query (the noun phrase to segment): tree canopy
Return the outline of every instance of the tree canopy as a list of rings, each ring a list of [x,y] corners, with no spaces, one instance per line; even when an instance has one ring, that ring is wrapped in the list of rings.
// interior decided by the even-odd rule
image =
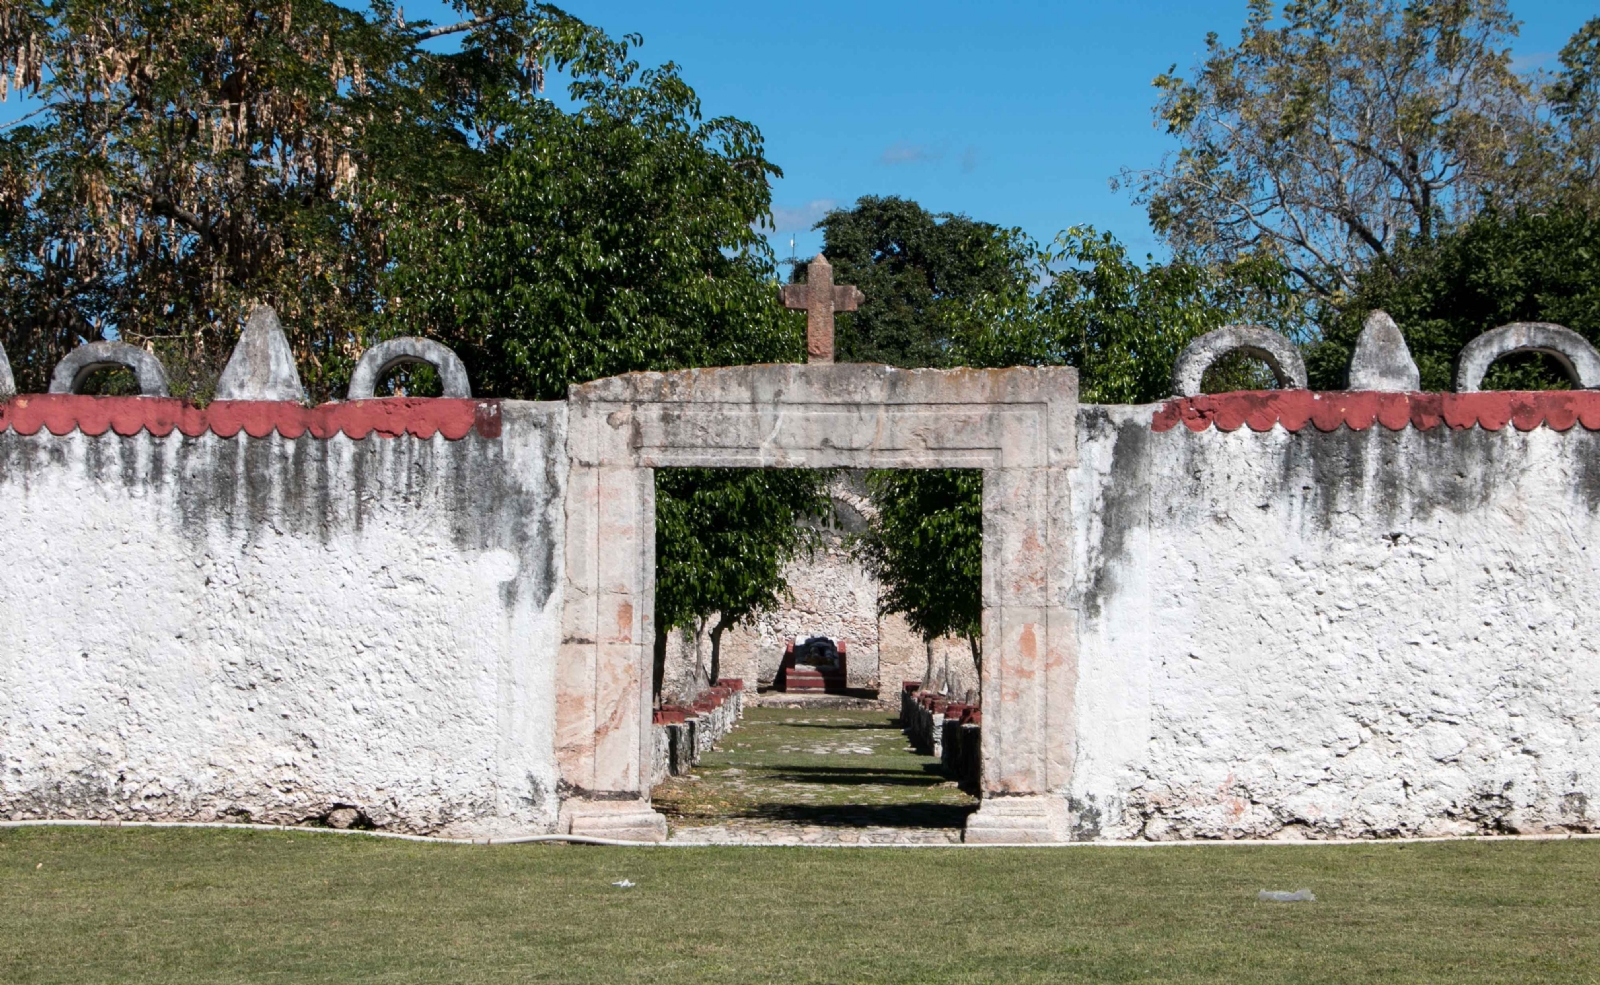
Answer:
[[[967,640],[978,668],[982,661],[982,471],[981,470],[876,470],[868,474],[868,492],[876,511],[858,545],[858,554],[883,587],[879,602],[880,613],[903,613],[911,627],[928,641],[949,635]]]
[[[1169,395],[1171,369],[1185,345],[1199,335],[1231,323],[1260,324],[1294,337],[1302,322],[1301,301],[1285,269],[1270,257],[1250,256],[1231,263],[1208,264],[1182,258],[1165,263],[1136,261],[1114,237],[1083,225],[1065,231],[1047,249],[1022,241],[1015,248],[1028,260],[1020,275],[999,292],[944,305],[939,312],[951,340],[950,355],[953,364],[989,367],[1020,365],[1072,365],[1079,370],[1080,398],[1088,402],[1131,403],[1154,401]],[[1246,362],[1230,362],[1218,367],[1208,381],[1211,389],[1267,384]]]
[[[452,345],[487,390],[506,397],[564,398],[567,384],[631,371],[795,360],[803,353],[803,319],[776,303],[776,266],[758,227],[770,216],[770,177],[780,172],[764,158],[761,133],[751,124],[728,117],[701,122],[699,101],[671,65],[641,72],[633,62],[608,62],[572,85],[580,104],[570,113],[544,100],[530,102],[509,118],[499,146],[483,167],[484,184],[474,195],[420,207],[390,240],[396,266],[386,280],[392,296],[383,324],[391,331],[422,329]]]
[[[1451,391],[1456,358],[1468,341],[1485,331],[1519,320],[1561,323],[1600,345],[1600,218],[1587,209],[1571,206],[1530,211],[1486,211],[1458,230],[1399,249],[1391,263],[1374,266],[1359,278],[1347,308],[1326,324],[1321,341],[1306,353],[1312,387],[1340,389],[1365,314],[1372,309],[1386,310],[1401,328],[1420,370],[1423,390]],[[1538,389],[1569,386],[1565,376],[1541,356],[1523,355],[1496,361],[1484,383],[1487,389]]]
[[[406,22],[387,0],[362,13],[322,0],[223,0],[154,4],[115,0],[15,0],[0,6],[0,76],[40,105],[0,138],[0,331],[24,388],[40,388],[55,362],[81,339],[116,336],[157,351],[181,396],[208,397],[251,303],[271,302],[282,315],[311,394],[324,398],[344,379],[386,297],[382,281],[397,217],[409,203],[470,195],[503,126],[502,113],[536,97],[551,66],[593,73],[624,58],[626,47],[547,5],[510,0],[456,4],[464,19],[453,26]],[[459,53],[435,54],[425,44],[448,33],[461,37]]]
[[[839,316],[835,348],[839,361],[883,363],[903,367],[950,365],[951,351],[936,309],[947,301],[1004,291],[1020,272],[1021,257],[1012,247],[1012,232],[956,214],[929,212],[917,203],[903,198],[866,196],[850,208],[831,211],[814,227],[824,232],[823,251],[834,268],[836,283],[855,284],[866,296],[858,312]],[[806,271],[802,264],[793,271],[793,280],[802,282]]]
[[[1546,91],[1512,70],[1509,45],[1518,28],[1503,0],[1295,0],[1276,12],[1270,0],[1250,0],[1248,20],[1237,45],[1228,46],[1212,33],[1191,82],[1170,71],[1157,78],[1157,120],[1181,145],[1158,168],[1122,174],[1148,208],[1151,223],[1179,253],[1228,261],[1254,251],[1281,255],[1305,288],[1320,298],[1338,301],[1353,285],[1357,273],[1405,240],[1425,239],[1473,216],[1487,201],[1518,202],[1546,192],[1566,155],[1544,116]]]
[[[784,358],[800,350],[800,323],[768,299],[776,267],[754,227],[769,214],[771,166],[753,125],[729,118],[701,122],[699,103],[671,65],[643,72],[630,56],[637,37],[615,40],[552,6],[520,0],[460,0],[455,24],[410,23],[386,0],[361,13],[323,0],[219,1],[153,5],[117,0],[21,0],[0,7],[0,73],[41,106],[0,137],[0,332],[24,388],[40,388],[54,363],[80,340],[117,336],[157,352],[181,396],[207,398],[249,306],[262,301],[278,308],[313,399],[332,397],[367,343],[394,334],[431,334],[457,347],[483,392],[504,396],[563,396],[566,384],[633,369]],[[552,70],[565,72],[573,107],[565,110],[541,94]],[[459,37],[460,51],[440,54],[427,45],[445,34]]]
[[[749,469],[663,469],[656,473],[657,507],[657,571],[654,688],[660,694],[668,632],[679,627],[697,631],[707,624],[712,648],[709,683],[719,678],[722,634],[731,626],[778,606],[788,595],[782,572],[788,563],[814,547],[816,528],[803,521],[821,519],[832,511],[832,502],[825,489],[827,473],[807,470]]]

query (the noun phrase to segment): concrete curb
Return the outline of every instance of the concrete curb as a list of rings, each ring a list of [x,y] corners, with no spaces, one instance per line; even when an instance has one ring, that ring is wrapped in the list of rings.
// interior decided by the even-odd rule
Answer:
[[[1484,842],[1600,841],[1600,833],[1573,833],[1510,835],[1473,835],[1371,839],[1114,841],[1106,840],[1057,843],[1002,843],[810,844],[747,842],[646,842],[559,834],[488,838],[449,838],[368,830],[248,824],[221,822],[172,822],[73,820],[25,820],[21,821],[0,821],[0,830],[33,827],[56,827],[218,829],[264,832],[362,836],[413,842],[470,846],[563,843],[614,847],[666,848],[788,848],[811,849],[1073,849],[1098,848],[1147,849],[1190,847],[1342,847]]]

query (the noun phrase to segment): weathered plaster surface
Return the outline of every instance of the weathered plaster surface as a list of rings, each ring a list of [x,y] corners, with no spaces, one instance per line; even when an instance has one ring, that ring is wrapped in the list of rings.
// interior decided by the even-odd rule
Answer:
[[[300,822],[349,806],[392,830],[466,835],[550,830],[556,818],[558,778],[553,754],[554,654],[560,631],[565,405],[505,403],[499,437],[267,437],[166,434],[0,433],[0,544],[7,546],[0,589],[0,816]]]
[[[1075,835],[1126,838],[1367,836],[1600,829],[1600,624],[1594,617],[1600,574],[1591,546],[1600,542],[1600,435],[1587,430],[1388,429],[1151,431],[1153,407],[1082,408],[1080,468],[1073,474],[1080,637],[1075,769],[1071,785]]]

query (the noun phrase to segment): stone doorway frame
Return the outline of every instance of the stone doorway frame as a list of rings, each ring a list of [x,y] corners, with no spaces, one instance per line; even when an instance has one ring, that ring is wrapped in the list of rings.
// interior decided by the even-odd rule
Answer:
[[[1067,367],[984,370],[903,370],[868,364],[785,364],[628,374],[570,388],[564,602],[556,687],[556,754],[563,785],[562,830],[573,834],[636,840],[664,839],[666,819],[650,807],[651,679],[655,577],[655,469],[670,467],[983,469],[983,533],[982,801],[964,832],[968,842],[1023,843],[1066,841],[1069,835],[1066,793],[1072,771],[1077,650],[1075,613],[1067,604],[1072,575],[1069,469],[1076,461],[1077,371]]]

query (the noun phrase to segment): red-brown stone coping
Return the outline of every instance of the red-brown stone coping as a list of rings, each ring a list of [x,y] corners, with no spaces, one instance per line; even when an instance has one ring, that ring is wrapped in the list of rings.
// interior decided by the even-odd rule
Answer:
[[[483,438],[499,438],[502,426],[500,401],[444,398],[383,398],[305,407],[293,402],[263,401],[216,401],[202,408],[178,399],[143,397],[107,397],[68,394],[20,395],[0,404],[0,431],[9,428],[22,435],[34,435],[42,428],[59,437],[75,430],[98,437],[109,430],[126,437],[144,430],[157,437],[168,436],[174,429],[191,438],[209,432],[228,439],[242,431],[258,439],[275,431],[287,439],[309,434],[322,440],[341,433],[357,441],[373,433],[386,438],[409,435],[426,440],[439,433],[453,442],[474,433]]]
[[[1342,426],[1359,432],[1378,424],[1394,432],[1410,426],[1424,431],[1442,426],[1457,430],[1478,427],[1497,432],[1509,424],[1524,432],[1543,426],[1562,432],[1580,424],[1585,430],[1600,430],[1600,391],[1500,391],[1469,393],[1392,393],[1388,392],[1283,390],[1279,391],[1248,391],[1170,399],[1153,413],[1152,430],[1165,433],[1181,424],[1196,433],[1214,427],[1227,433],[1245,427],[1261,433],[1279,425],[1294,433],[1310,426],[1327,433]]]

